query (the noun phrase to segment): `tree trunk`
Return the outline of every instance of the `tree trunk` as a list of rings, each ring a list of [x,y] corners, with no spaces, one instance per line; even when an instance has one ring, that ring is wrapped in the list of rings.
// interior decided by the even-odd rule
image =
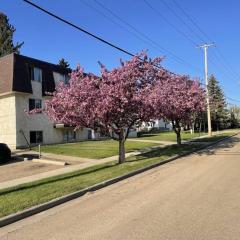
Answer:
[[[181,129],[180,125],[178,121],[176,121],[175,124],[175,128],[174,129],[177,136],[177,143],[179,147],[181,144]]]
[[[180,131],[176,131],[177,137],[177,143],[179,147],[181,144],[181,135]]]
[[[201,134],[202,122],[201,120],[199,123],[199,137]]]
[[[125,134],[124,129],[122,129],[119,135],[119,164],[121,164],[125,162]]]
[[[193,122],[192,125],[192,134],[196,133],[195,132],[195,122]]]

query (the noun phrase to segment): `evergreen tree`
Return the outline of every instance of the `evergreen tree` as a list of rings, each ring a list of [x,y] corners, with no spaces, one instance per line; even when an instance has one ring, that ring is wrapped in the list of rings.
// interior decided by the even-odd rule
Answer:
[[[227,126],[228,128],[228,112],[226,106],[226,102],[223,90],[221,88],[218,81],[217,80],[212,74],[209,79],[209,90],[210,104],[211,112],[212,126],[213,130],[217,130],[226,128]]]
[[[13,40],[13,35],[16,30],[13,25],[12,26],[9,22],[9,20],[5,14],[0,12],[0,57],[4,56],[8,54],[15,53],[19,53],[19,51],[21,47],[23,44],[23,42],[19,44],[20,43],[16,43],[16,45],[14,45]]]
[[[232,128],[236,128],[240,127],[240,107],[239,107],[235,105],[234,106],[230,106],[228,110],[229,112],[229,126]]]
[[[70,69],[70,66],[68,62],[64,60],[66,59],[62,58],[59,60],[59,61],[58,65],[64,68],[69,69]]]

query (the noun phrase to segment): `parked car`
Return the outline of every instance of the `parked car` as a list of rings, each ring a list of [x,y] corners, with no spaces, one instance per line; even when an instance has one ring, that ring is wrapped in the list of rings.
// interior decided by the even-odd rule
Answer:
[[[8,144],[0,143],[0,164],[5,163],[11,160],[11,151],[9,147],[6,145]]]

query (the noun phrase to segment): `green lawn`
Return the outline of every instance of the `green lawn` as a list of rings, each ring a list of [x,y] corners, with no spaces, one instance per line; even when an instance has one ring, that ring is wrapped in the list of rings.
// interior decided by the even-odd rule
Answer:
[[[58,197],[80,190],[106,180],[128,173],[132,171],[164,160],[176,154],[182,153],[199,147],[202,145],[183,145],[180,147],[175,145],[163,148],[159,148],[147,153],[143,153],[140,155],[128,158],[126,163],[119,165],[114,162],[103,164],[74,172],[34,182],[3,190],[0,190],[0,217],[2,217],[31,207],[51,200]]]
[[[218,135],[215,135],[211,137],[205,137],[197,139],[193,139],[192,142],[214,142],[224,138],[230,136],[236,132],[231,132],[233,133],[222,133]]]
[[[103,141],[88,141],[73,143],[50,145],[42,146],[41,149],[42,152],[58,154],[72,156],[82,157],[86,158],[99,159],[108,157],[116,155],[118,155],[118,142],[113,140],[105,140]],[[126,152],[130,152],[143,149],[143,148],[155,146],[160,144],[153,143],[137,142],[126,141]],[[37,147],[33,149],[37,151],[38,151],[38,147]]]
[[[163,132],[154,134],[148,133],[142,135],[139,139],[151,140],[164,141],[176,141],[176,133],[172,131],[168,132]],[[206,135],[206,133],[201,133],[201,135],[198,133],[191,134],[188,130],[187,132],[181,132],[181,136],[182,140],[190,140],[190,139],[204,135]]]

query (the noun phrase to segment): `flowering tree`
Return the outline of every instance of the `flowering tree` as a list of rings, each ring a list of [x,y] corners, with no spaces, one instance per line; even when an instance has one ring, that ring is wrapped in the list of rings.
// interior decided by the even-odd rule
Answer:
[[[205,110],[205,95],[204,91],[197,80],[192,80],[187,76],[176,75],[171,73],[164,72],[159,75],[158,83],[152,93],[152,97],[155,107],[156,114],[159,118],[163,117],[166,119],[171,121],[174,130],[177,136],[177,141],[178,145],[181,145],[181,127],[185,124],[191,123],[194,115],[198,114]]]
[[[69,85],[59,85],[50,100],[46,101],[46,107],[45,111],[50,118],[55,122],[74,125],[76,129],[82,127],[88,127],[99,130],[103,132],[119,142],[119,163],[125,162],[125,142],[128,137],[130,131],[133,126],[143,121],[150,121],[154,113],[153,102],[151,101],[150,94],[156,81],[156,74],[159,72],[155,65],[160,65],[161,58],[157,58],[153,60],[148,59],[146,54],[142,53],[128,61],[121,63],[120,67],[114,69],[109,71],[101,64],[101,76],[97,77],[92,74],[84,74],[83,69],[79,68],[72,75]]]

